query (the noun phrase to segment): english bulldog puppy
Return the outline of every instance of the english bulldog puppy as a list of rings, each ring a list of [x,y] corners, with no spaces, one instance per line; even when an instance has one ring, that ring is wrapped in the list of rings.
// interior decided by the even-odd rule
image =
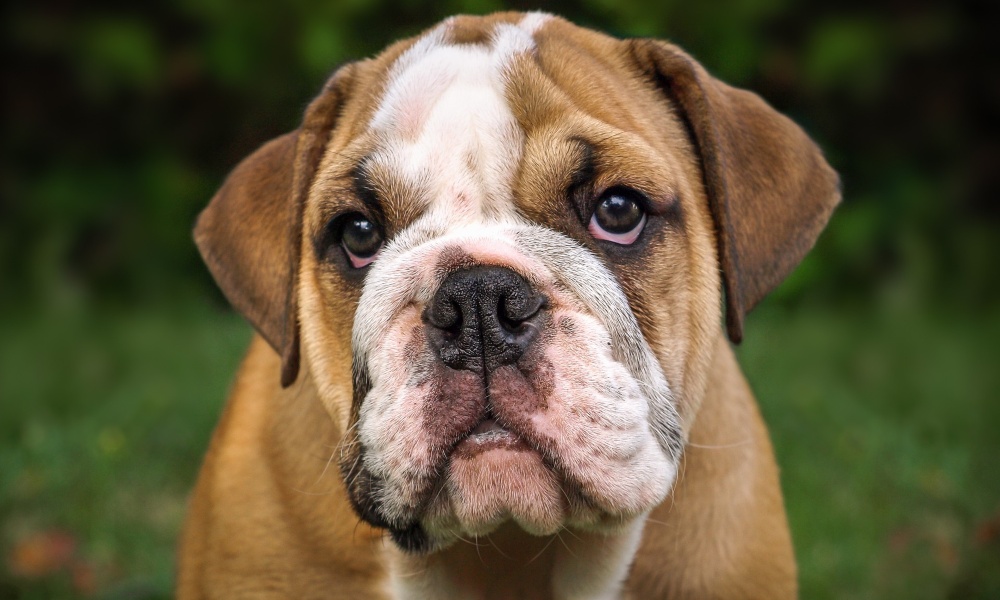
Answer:
[[[307,109],[300,128],[269,142],[236,167],[198,220],[194,239],[222,291],[258,332],[241,367],[194,492],[180,550],[178,596],[188,598],[560,598],[790,598],[796,596],[796,570],[773,454],[764,424],[730,347],[741,339],[745,314],[787,275],[810,249],[839,199],[838,178],[805,132],[753,94],[726,86],[674,45],[651,39],[614,39],[542,13],[505,13],[482,17],[456,17],[336,72]]]

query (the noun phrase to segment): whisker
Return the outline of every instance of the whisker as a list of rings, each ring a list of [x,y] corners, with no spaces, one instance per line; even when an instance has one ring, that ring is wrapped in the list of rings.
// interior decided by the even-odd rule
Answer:
[[[687,446],[700,449],[725,449],[739,447],[752,444],[751,438],[743,441],[727,444],[720,444],[716,445],[708,444],[698,444],[689,442],[685,445]]]
[[[556,532],[556,536],[562,544],[571,557],[576,558],[576,556],[565,541],[560,534],[562,532]]]
[[[328,458],[324,467],[319,475],[313,485],[317,485],[323,478],[327,472],[337,453],[335,448],[330,454]]]
[[[504,552],[492,539],[491,535],[487,534],[486,538],[495,549],[499,552],[502,557],[509,559],[513,559],[509,555]]]
[[[335,489],[332,489],[325,492],[312,492],[293,487],[291,490],[299,494],[310,496],[326,496],[331,494],[335,492]]]
[[[545,552],[552,544],[556,539],[556,535],[552,535],[550,539],[537,554],[526,563],[524,564],[529,565],[542,556]]]

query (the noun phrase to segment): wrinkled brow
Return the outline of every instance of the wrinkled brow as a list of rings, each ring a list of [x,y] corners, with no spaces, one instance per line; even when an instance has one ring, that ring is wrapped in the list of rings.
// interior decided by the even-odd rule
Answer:
[[[579,153],[578,157],[570,178],[570,191],[592,181],[596,173],[597,167],[595,154],[596,150],[593,144],[581,137],[574,136],[568,139],[569,143],[574,146]]]
[[[371,173],[371,167],[372,155],[368,154],[358,161],[351,171],[350,177],[355,193],[361,202],[368,208],[374,212],[381,214],[382,210],[379,200],[379,196],[376,185]]]
[[[425,172],[414,178],[405,176],[395,164],[395,158],[391,151],[376,151],[368,154],[358,161],[351,175],[352,183],[360,201],[367,207],[385,218],[386,231],[391,234],[404,228],[418,217],[424,210],[428,204],[426,180],[428,176]]]

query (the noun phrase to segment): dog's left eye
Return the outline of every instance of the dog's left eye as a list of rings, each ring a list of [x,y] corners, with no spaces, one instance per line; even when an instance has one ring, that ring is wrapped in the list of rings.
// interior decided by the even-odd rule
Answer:
[[[612,242],[621,245],[631,245],[636,241],[643,230],[647,220],[642,194],[633,190],[622,187],[614,187],[604,192],[600,198],[589,223],[588,230],[595,238]]]
[[[351,213],[338,218],[335,226],[340,245],[346,254],[353,268],[363,268],[374,261],[382,247],[384,238],[380,227],[361,213]]]

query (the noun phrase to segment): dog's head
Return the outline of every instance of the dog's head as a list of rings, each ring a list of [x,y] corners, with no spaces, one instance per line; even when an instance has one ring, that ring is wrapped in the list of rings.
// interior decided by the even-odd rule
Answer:
[[[503,14],[484,18],[456,17],[371,59],[341,67],[307,110],[300,128],[265,145],[237,167],[197,222],[196,241],[224,293],[283,357],[282,384],[308,377],[342,434],[341,465],[350,497],[362,519],[389,529],[400,546],[413,550],[441,546],[458,536],[485,533],[508,519],[540,535],[567,527],[611,531],[648,512],[667,496],[675,477],[688,425],[705,387],[724,302],[729,336],[738,342],[745,313],[787,275],[812,245],[839,197],[836,177],[805,133],[754,95],[725,86],[675,46],[652,40],[617,40],[542,14]]]

